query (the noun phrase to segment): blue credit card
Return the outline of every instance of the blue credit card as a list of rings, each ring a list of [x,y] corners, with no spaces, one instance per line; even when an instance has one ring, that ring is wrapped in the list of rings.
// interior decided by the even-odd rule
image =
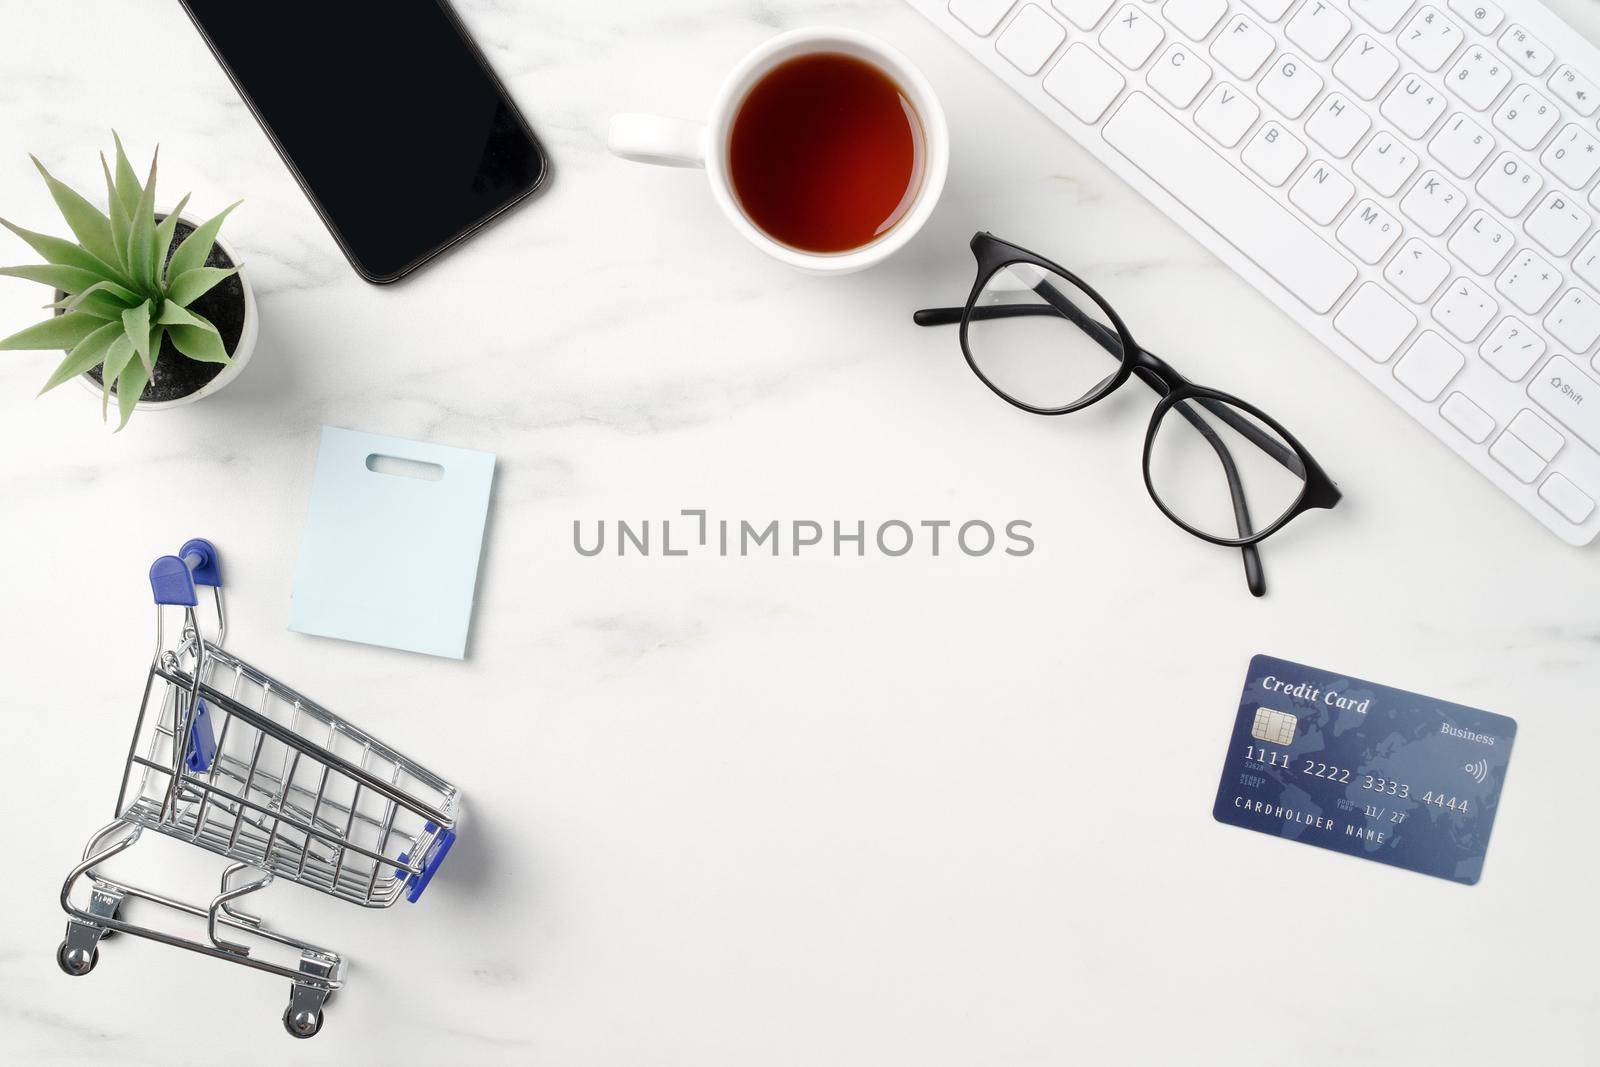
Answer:
[[[1214,807],[1214,817],[1220,822],[1473,885],[1480,877],[1517,726],[1509,717],[1258,654],[1250,664]]]

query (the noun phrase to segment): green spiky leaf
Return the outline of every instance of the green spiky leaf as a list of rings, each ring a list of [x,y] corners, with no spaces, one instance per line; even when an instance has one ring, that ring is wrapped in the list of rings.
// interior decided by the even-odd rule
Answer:
[[[201,362],[228,363],[231,359],[216,329],[206,322],[205,327],[190,325],[169,325],[167,331],[178,351],[190,358]]]
[[[52,308],[60,308],[70,311],[81,311],[106,320],[120,320],[123,313],[131,304],[117,297],[112,289],[101,288],[115,283],[98,283],[80,295],[71,296],[48,306]]]
[[[50,264],[73,267],[92,272],[98,277],[112,280],[131,288],[131,280],[119,269],[108,264],[73,242],[28,230],[0,218],[0,223],[27,243]]]
[[[103,151],[100,156],[107,192],[110,225],[116,258],[114,262],[125,271],[127,267],[127,246],[131,222],[128,214],[118,193],[114,179]]]
[[[134,348],[125,331],[111,341],[104,357],[102,371],[102,415],[103,419],[108,415],[110,391],[134,355]]]
[[[68,354],[40,391],[40,396],[69,379],[85,373],[101,362],[108,347],[124,331],[120,322],[107,322],[75,346]]]
[[[52,176],[36,156],[30,156],[43,179],[64,219],[83,248],[102,260],[115,263],[117,255],[109,218],[77,192]]]
[[[123,213],[131,220],[143,193],[135,172],[127,156],[118,134],[113,130],[116,160],[116,194],[121,203]]]
[[[126,426],[150,376],[153,372],[153,368],[148,369],[139,362],[134,362],[127,366],[118,381],[117,388],[120,419],[118,429],[119,433]]]
[[[152,282],[158,287],[162,285],[163,270],[180,217],[190,198],[186,193],[173,210],[156,226],[152,264]]]
[[[128,308],[121,313],[121,321],[142,363],[147,369],[151,367],[150,335],[152,304],[147,301],[134,307]]]
[[[162,325],[195,327],[215,334],[219,333],[215,326],[207,319],[184,308],[169,300],[164,304],[156,322]]]
[[[0,350],[70,350],[103,325],[105,320],[81,311],[76,311],[55,317],[0,340]]]
[[[140,302],[142,298],[115,282],[104,280],[96,282],[80,293],[68,297],[49,306],[72,310],[76,308],[85,300],[93,295],[103,293],[117,301],[123,307],[129,307]]]
[[[200,225],[185,239],[173,255],[165,273],[169,281],[204,265],[210,253],[223,221],[241,202],[235,202],[218,214]]]
[[[158,151],[152,160],[149,177],[133,213],[129,247],[129,271],[136,288],[147,291],[158,281],[155,274],[154,253],[156,223],[154,217],[154,204]]]
[[[92,271],[77,267],[48,264],[0,268],[0,275],[16,277],[44,284],[72,295],[82,292],[102,281],[101,277]]]
[[[173,278],[169,283],[166,301],[185,307],[228,278],[238,273],[241,268],[237,266],[231,268],[197,267]]]

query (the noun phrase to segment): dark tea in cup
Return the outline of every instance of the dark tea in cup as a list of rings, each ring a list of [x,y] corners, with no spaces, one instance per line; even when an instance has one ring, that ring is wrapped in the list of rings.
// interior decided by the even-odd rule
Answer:
[[[789,59],[764,73],[745,96],[733,120],[728,145],[729,180],[738,205],[753,224],[776,241],[803,252],[829,254],[859,249],[891,230],[915,204],[922,184],[926,146],[922,122],[906,93],[886,72],[868,61],[841,52],[818,52]]]

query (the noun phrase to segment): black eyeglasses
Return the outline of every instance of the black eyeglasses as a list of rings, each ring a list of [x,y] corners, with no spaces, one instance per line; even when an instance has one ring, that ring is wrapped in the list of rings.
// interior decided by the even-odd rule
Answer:
[[[1256,596],[1265,595],[1265,580],[1257,545],[1305,510],[1334,507],[1342,494],[1300,443],[1275,420],[1251,404],[1223,392],[1192,384],[1163,360],[1137,345],[1120,317],[1094,289],[1054,262],[983,232],[971,241],[979,272],[965,306],[916,311],[913,321],[922,326],[959,324],[961,346],[970,368],[998,396],[1022,410],[1045,416],[1076,412],[1102,399],[1135,376],[1161,395],[1146,433],[1143,455],[1144,484],[1156,505],[1179,527],[1211,543],[1242,548],[1248,588]]]

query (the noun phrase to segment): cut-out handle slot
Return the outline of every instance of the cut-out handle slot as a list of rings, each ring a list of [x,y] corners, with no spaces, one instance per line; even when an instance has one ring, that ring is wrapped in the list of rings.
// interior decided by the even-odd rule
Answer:
[[[426,481],[440,481],[444,475],[444,469],[441,464],[376,453],[368,455],[365,462],[367,469],[376,473],[404,477]]]

